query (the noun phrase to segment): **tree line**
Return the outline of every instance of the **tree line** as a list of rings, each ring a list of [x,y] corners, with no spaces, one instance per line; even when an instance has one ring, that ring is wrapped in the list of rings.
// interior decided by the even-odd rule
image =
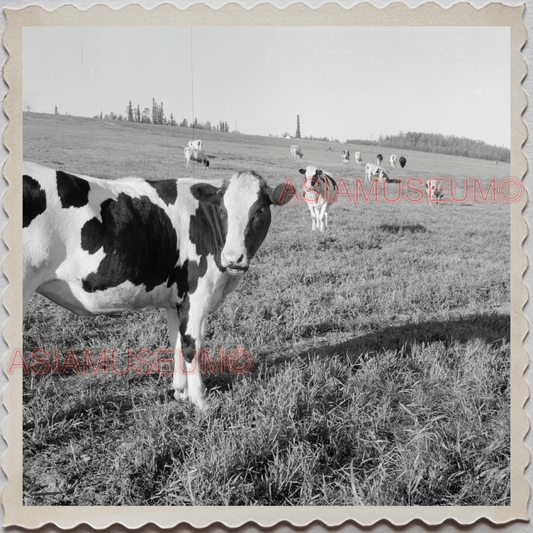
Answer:
[[[398,135],[382,136],[376,141],[349,139],[345,142],[352,144],[371,145],[388,147],[398,149],[407,149],[417,151],[428,152],[490,160],[506,162],[510,162],[510,149],[500,146],[489,145],[483,141],[449,135],[414,132],[400,132]]]
[[[217,124],[213,124],[209,121],[202,123],[195,117],[191,123],[185,118],[179,122],[175,120],[172,111],[169,117],[165,115],[163,102],[157,103],[153,97],[151,109],[146,106],[142,111],[139,104],[135,107],[130,100],[126,108],[124,115],[111,112],[104,115],[102,112],[94,118],[142,123],[148,123],[158,125],[163,125],[187,127],[198,129],[219,131],[226,132],[230,131],[229,125],[227,121],[221,121]]]

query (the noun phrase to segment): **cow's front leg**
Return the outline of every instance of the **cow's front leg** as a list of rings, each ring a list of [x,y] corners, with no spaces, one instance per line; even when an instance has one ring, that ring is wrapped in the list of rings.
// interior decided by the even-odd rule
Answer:
[[[189,294],[181,304],[179,313],[180,321],[181,353],[187,382],[188,398],[201,409],[205,409],[207,406],[205,399],[205,388],[202,377],[202,355],[204,343],[205,328],[210,305],[209,300],[200,288],[193,294]]]
[[[174,395],[177,400],[184,400],[188,398],[187,379],[186,371],[182,354],[179,332],[180,319],[179,318],[178,309],[174,309],[170,310],[167,310],[167,319],[170,344],[174,351],[174,369],[173,382],[172,386],[174,390]]]

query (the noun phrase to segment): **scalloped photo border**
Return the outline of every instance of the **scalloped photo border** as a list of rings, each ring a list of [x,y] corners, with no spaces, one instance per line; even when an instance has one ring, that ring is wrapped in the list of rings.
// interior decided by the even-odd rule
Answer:
[[[48,11],[36,5],[18,10],[5,9],[6,25],[2,41],[9,55],[3,71],[8,90],[2,106],[9,120],[3,139],[9,155],[3,171],[8,186],[3,198],[3,206],[9,217],[3,236],[9,251],[2,267],[10,283],[3,300],[9,316],[2,332],[9,348],[4,357],[4,372],[16,347],[22,346],[22,184],[20,179],[22,167],[22,36],[24,26],[334,26],[503,26],[511,28],[511,175],[524,180],[528,162],[522,150],[528,132],[521,116],[527,104],[527,97],[521,85],[527,69],[521,50],[528,38],[523,18],[525,6],[507,6],[497,2],[478,9],[467,3],[459,3],[447,9],[431,2],[412,9],[399,1],[384,8],[377,8],[367,2],[347,9],[333,3],[314,9],[300,3],[281,9],[265,3],[248,10],[236,4],[228,4],[216,10],[199,3],[182,10],[168,3],[149,10],[139,5],[129,5],[116,11],[102,4],[83,11],[71,5]],[[523,408],[530,392],[523,374],[529,362],[523,342],[529,328],[523,310],[529,294],[522,278],[529,262],[522,246],[529,230],[522,214],[528,198],[524,194],[520,201],[511,206],[511,505],[503,507],[238,507],[80,507],[24,506],[22,498],[22,370],[18,367],[11,375],[2,399],[9,413],[2,430],[9,447],[1,462],[8,480],[1,495],[5,513],[4,525],[37,528],[49,523],[66,529],[85,523],[99,530],[117,523],[133,529],[151,523],[166,528],[185,523],[201,528],[217,522],[233,528],[252,521],[266,528],[285,520],[296,526],[304,526],[318,520],[331,527],[350,520],[366,527],[384,519],[395,525],[402,525],[417,519],[431,526],[450,519],[462,524],[470,524],[482,518],[497,524],[518,520],[529,521],[527,506],[530,490],[525,474],[530,455],[523,439],[529,429],[529,420]]]

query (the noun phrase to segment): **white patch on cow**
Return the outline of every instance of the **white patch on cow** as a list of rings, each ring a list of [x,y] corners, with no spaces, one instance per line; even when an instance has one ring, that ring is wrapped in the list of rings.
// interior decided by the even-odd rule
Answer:
[[[227,223],[228,227],[226,242],[220,258],[224,267],[230,264],[237,264],[242,268],[246,268],[250,265],[244,240],[245,234],[245,230],[248,225],[251,207],[257,202],[260,194],[260,183],[258,179],[251,174],[241,174],[232,176],[223,198],[224,205],[227,211],[228,219]]]

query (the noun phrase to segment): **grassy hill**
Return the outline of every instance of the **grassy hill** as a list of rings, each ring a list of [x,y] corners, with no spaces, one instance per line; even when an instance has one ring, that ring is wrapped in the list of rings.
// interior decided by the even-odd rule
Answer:
[[[209,319],[206,347],[213,363],[222,350],[246,349],[254,363],[247,374],[218,373],[205,375],[211,409],[200,414],[191,405],[174,401],[169,391],[171,375],[139,372],[78,373],[67,366],[63,373],[27,374],[24,379],[24,504],[35,505],[509,505],[510,499],[509,369],[510,365],[510,232],[509,206],[501,202],[450,202],[437,206],[409,202],[403,189],[397,202],[386,202],[380,188],[378,202],[350,202],[343,196],[330,210],[330,228],[325,234],[313,233],[306,204],[294,202],[273,212],[271,230],[239,287]],[[350,183],[364,171],[352,161],[343,165],[340,152],[346,145],[302,140],[303,160],[293,160],[288,149],[294,140],[207,131],[199,132],[212,168],[186,170],[182,149],[191,137],[191,129],[27,113],[24,117],[24,158],[69,172],[111,178],[134,175],[151,179],[228,177],[238,170],[254,169],[272,184],[299,176],[298,169],[314,163]],[[85,349],[96,359],[102,350],[115,351],[117,369],[126,368],[126,353],[169,347],[164,314],[158,310],[144,310],[111,317],[80,318],[35,295],[24,323],[24,352],[30,363],[33,350],[56,351],[61,365],[70,349],[81,363]],[[388,169],[392,180],[384,191],[392,199],[407,177],[454,176],[462,193],[466,177],[479,177],[481,184],[509,175],[509,165],[443,155],[404,151],[407,167]],[[388,160],[390,148],[360,146],[364,161],[374,162],[378,151]]]

